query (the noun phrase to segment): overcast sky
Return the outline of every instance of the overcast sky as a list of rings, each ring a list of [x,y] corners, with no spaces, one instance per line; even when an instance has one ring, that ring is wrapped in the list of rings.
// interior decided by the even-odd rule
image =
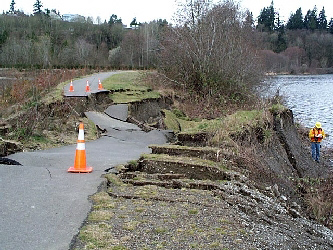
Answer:
[[[55,9],[61,13],[59,14],[79,14],[87,17],[89,16],[94,18],[94,21],[99,16],[102,21],[107,20],[108,21],[111,15],[115,14],[122,19],[123,23],[129,25],[135,16],[138,22],[147,22],[158,19],[167,19],[167,21],[172,22],[172,17],[176,11],[178,6],[176,2],[181,0],[95,0],[91,1],[75,0],[41,0],[44,8]],[[333,17],[333,0],[274,0],[274,7],[280,14],[282,20],[287,21],[291,13],[295,13],[300,6],[304,17],[308,9],[312,9],[316,5],[319,13],[323,6],[325,7],[326,14],[328,21]],[[264,7],[270,6],[272,0],[235,0],[235,2],[239,2],[241,7],[244,9],[249,9],[253,14],[254,18],[256,18]],[[23,10],[27,14],[31,14],[33,10],[33,5],[37,0],[15,0],[15,9]],[[0,11],[8,11],[12,0],[0,0]]]

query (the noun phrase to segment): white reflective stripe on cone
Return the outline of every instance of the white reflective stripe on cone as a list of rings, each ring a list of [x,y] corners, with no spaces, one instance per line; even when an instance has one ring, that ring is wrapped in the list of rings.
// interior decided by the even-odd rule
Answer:
[[[77,148],[75,149],[80,150],[85,150],[85,143],[77,143]]]
[[[84,140],[84,130],[79,129],[81,130],[79,130],[78,140]]]

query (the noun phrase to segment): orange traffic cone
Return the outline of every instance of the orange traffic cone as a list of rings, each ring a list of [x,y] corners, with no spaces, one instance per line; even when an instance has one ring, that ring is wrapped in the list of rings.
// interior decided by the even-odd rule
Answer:
[[[100,79],[99,78],[98,89],[98,90],[102,90],[103,88],[102,84],[101,83]]]
[[[87,79],[86,90],[84,91],[89,92],[91,91],[90,88],[88,80]]]
[[[74,89],[72,81],[71,81],[70,85],[69,92],[74,92]]]
[[[86,153],[85,148],[84,131],[84,127],[83,123],[80,123],[79,128],[79,133],[77,142],[77,146],[75,155],[74,166],[69,168],[68,171],[68,172],[79,173],[88,173],[92,172],[93,168],[91,167],[87,167],[86,164]]]

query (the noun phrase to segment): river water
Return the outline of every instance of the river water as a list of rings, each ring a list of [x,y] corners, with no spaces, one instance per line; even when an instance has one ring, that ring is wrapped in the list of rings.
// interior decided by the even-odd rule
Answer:
[[[279,94],[284,97],[285,102],[284,104],[293,111],[295,121],[308,128],[312,128],[317,121],[321,122],[323,128],[326,134],[330,135],[322,143],[325,147],[333,148],[333,75],[287,75],[285,76],[275,76],[268,78],[265,82],[265,86],[268,87],[268,95],[274,95],[278,89],[279,90]]]

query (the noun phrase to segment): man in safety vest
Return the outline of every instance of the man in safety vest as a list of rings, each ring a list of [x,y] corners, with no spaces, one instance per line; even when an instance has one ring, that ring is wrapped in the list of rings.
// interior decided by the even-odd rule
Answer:
[[[309,137],[311,141],[312,158],[317,162],[319,162],[320,154],[320,142],[325,138],[325,134],[323,128],[322,130],[321,124],[320,122],[316,122],[315,127],[311,129],[309,133]]]

